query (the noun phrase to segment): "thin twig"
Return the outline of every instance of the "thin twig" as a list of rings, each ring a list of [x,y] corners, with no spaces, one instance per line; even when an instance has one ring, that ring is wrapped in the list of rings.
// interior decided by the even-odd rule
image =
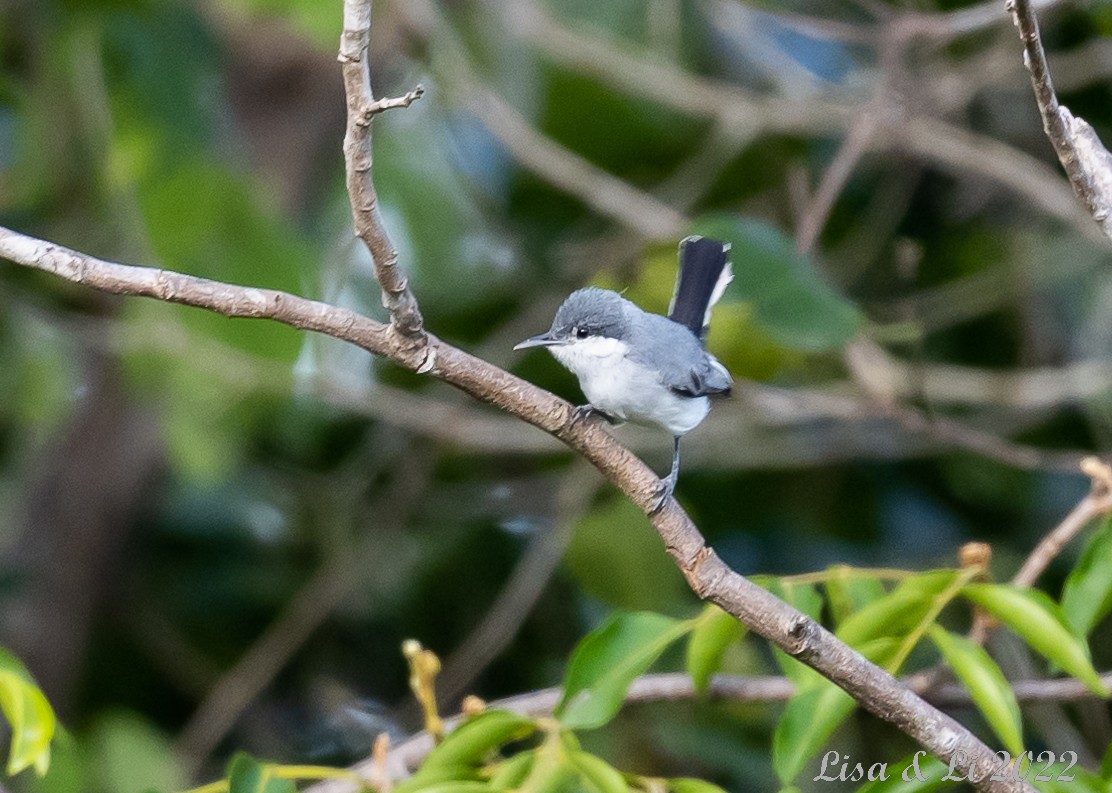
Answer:
[[[784,702],[796,694],[792,680],[780,676],[752,677],[733,675],[716,675],[711,679],[705,695],[708,699],[732,702]],[[632,683],[623,701],[627,704],[693,700],[698,697],[688,673],[673,673],[644,674]],[[1084,683],[1072,678],[1057,679],[1034,679],[1009,681],[1016,698],[1020,703],[1078,701],[1097,697]],[[391,750],[387,763],[389,774],[393,780],[404,779],[414,772],[433,747],[432,738],[422,731],[403,741]],[[563,694],[561,688],[548,688],[491,702],[489,708],[507,710],[531,717],[550,716]],[[935,680],[920,676],[905,677],[904,682],[914,691],[938,706],[960,707],[971,704],[970,692],[964,686],[954,683],[936,684]],[[350,793],[356,789],[345,782],[328,781],[307,789],[304,793]],[[376,766],[373,758],[357,763],[351,770],[364,775]],[[460,723],[462,717],[456,716],[445,723],[449,731]],[[1100,676],[1106,686],[1112,686],[1112,671]]]
[[[802,215],[796,235],[796,247],[802,253],[810,252],[816,244],[834,204],[847,183],[854,169],[868,149],[878,126],[878,102],[862,111],[848,129],[847,133],[825,172]]]
[[[1007,7],[1018,29],[1024,49],[1024,63],[1030,73],[1035,96],[1043,121],[1044,129],[1076,193],[1106,235],[1112,238],[1112,156],[1103,145],[1091,126],[1059,103],[1053,84],[1031,0],[1008,0]]]
[[[1090,491],[1052,531],[1048,533],[1029,555],[1012,580],[1013,585],[1027,587],[1033,586],[1038,577],[1061,552],[1065,545],[1076,536],[1094,519],[1112,512],[1112,467],[1097,458],[1089,457],[1081,462],[1082,471],[1090,477],[1092,482]]]
[[[822,136],[842,133],[860,112],[858,105],[810,97],[804,101],[776,96],[759,96],[727,81],[696,76],[614,42],[561,25],[533,0],[492,0],[506,28],[534,46],[553,62],[591,77],[617,90],[653,101],[696,118],[716,119],[749,135],[757,132]],[[877,150],[900,150],[923,157],[960,177],[979,174],[1017,193],[1049,216],[1063,220],[1090,238],[1105,241],[1103,236],[1072,198],[1071,191],[1045,163],[1017,148],[936,118],[912,113],[892,120],[886,134],[873,136],[870,148]]]
[[[366,577],[378,550],[382,527],[375,527],[353,548],[344,548],[324,561],[244,654],[210,689],[178,736],[176,750],[183,764],[190,769],[196,769],[217,746],[251,702],[269,685],[290,659]],[[432,463],[414,455],[407,455],[408,470],[403,470],[383,500],[383,505],[375,514],[388,515],[393,526],[403,527],[420,501],[420,494],[427,484]]]
[[[1112,467],[1096,457],[1086,457],[1079,462],[1080,470],[1091,478],[1090,491],[1039,543],[1031,552],[1010,581],[1014,586],[1031,587],[1042,573],[1062,551],[1065,546],[1096,518],[1112,513]],[[982,645],[997,625],[996,621],[980,609],[975,607],[973,624],[969,632],[969,639]]]
[[[597,478],[583,475],[589,470],[584,464],[571,467],[561,482],[552,512],[556,523],[533,540],[482,620],[445,660],[438,681],[440,703],[455,703],[492,661],[499,656],[516,634],[547,586],[562,559],[576,523],[591,505],[591,494],[597,487]]]
[[[390,313],[392,326],[415,346],[425,347],[430,356],[435,348],[427,346],[423,334],[423,321],[415,298],[408,288],[406,275],[398,264],[398,255],[389,238],[378,211],[378,199],[372,176],[373,155],[371,129],[373,115],[393,107],[406,107],[422,95],[423,89],[418,87],[399,99],[374,100],[370,81],[369,50],[371,15],[371,0],[345,0],[339,59],[341,63],[347,103],[347,123],[343,149],[355,232],[366,244],[373,258],[376,276],[383,291],[383,304]]]
[[[419,84],[414,89],[399,97],[391,98],[385,98],[374,101],[369,107],[365,108],[363,118],[363,123],[369,123],[372,116],[391,109],[402,108],[407,108],[415,101],[424,95],[424,90],[423,86]]]
[[[484,85],[471,66],[464,45],[448,24],[444,23],[435,4],[426,0],[408,0],[397,9],[410,27],[426,38],[436,29],[436,50],[438,62],[447,62],[447,67],[440,70],[440,80],[448,97],[464,105],[510,153],[518,163],[557,188],[579,199],[596,212],[651,240],[670,240],[682,234],[687,225],[687,218],[666,203],[600,168],[541,132],[498,94]]]

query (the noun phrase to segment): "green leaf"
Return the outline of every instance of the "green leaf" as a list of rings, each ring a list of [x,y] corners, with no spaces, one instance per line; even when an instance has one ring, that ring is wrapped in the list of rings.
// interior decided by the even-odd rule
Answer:
[[[525,736],[537,729],[533,719],[505,710],[489,710],[469,719],[450,733],[445,738],[427,757],[418,772],[418,776],[447,768],[454,768],[481,763],[490,752],[508,742]]]
[[[485,782],[466,780],[438,782],[419,788],[420,793],[491,793],[494,789],[491,785]]]
[[[1012,688],[996,664],[981,646],[963,637],[952,634],[935,624],[928,631],[930,637],[959,680],[968,691],[986,721],[1014,757],[1023,751],[1021,713]]]
[[[229,793],[296,793],[296,786],[292,780],[276,778],[268,764],[259,761],[244,752],[239,752],[233,756],[228,766]]]
[[[87,793],[95,783],[90,772],[88,755],[83,744],[79,746],[77,741],[59,722],[50,745],[49,767],[45,775],[26,786],[26,790],[36,793]]]
[[[925,752],[919,752],[898,762],[888,764],[888,779],[868,782],[857,789],[857,793],[926,793],[951,786],[951,782],[943,781],[949,767],[937,758]]]
[[[643,610],[666,611],[691,601],[690,591],[677,567],[661,550],[659,537],[645,529],[645,515],[626,498],[608,498],[597,504],[575,526],[573,536],[564,558],[564,564],[587,594],[614,608],[634,611]]]
[[[579,772],[588,793],[629,793],[630,788],[621,772],[600,758],[587,752],[580,751],[568,754],[572,764]]]
[[[863,314],[853,303],[836,291],[823,280],[811,259],[797,252],[793,241],[777,228],[761,221],[730,215],[720,214],[701,217],[692,226],[691,232],[730,242],[735,277],[723,297],[724,302],[746,302],[755,308],[757,321],[773,338],[786,347],[807,352],[814,352],[839,348],[855,335],[864,322]]]
[[[393,793],[416,793],[434,785],[447,782],[474,781],[482,781],[477,765],[444,765],[430,768],[423,766],[411,777],[395,785],[392,789]]]
[[[823,747],[833,732],[854,710],[856,703],[852,697],[834,684],[824,680],[824,682],[798,694],[790,700],[776,726],[773,738],[773,768],[784,785],[790,784],[806,765]]]
[[[579,770],[571,764],[570,753],[565,747],[565,738],[563,734],[549,733],[544,743],[536,751],[536,760],[526,779],[517,789],[517,793],[582,793]]]
[[[821,615],[823,600],[816,586],[812,584],[803,584],[784,579],[757,577],[755,581],[782,600],[813,619],[818,620]],[[774,648],[774,655],[783,672],[793,683],[798,691],[821,684],[824,678],[811,668],[793,658],[778,648]]]
[[[1068,623],[1078,635],[1088,635],[1100,620],[1112,610],[1112,518],[1105,520],[1101,526],[1088,540],[1077,563],[1067,577],[1062,591],[1061,608]]]
[[[686,668],[692,678],[695,689],[700,694],[705,692],[711,676],[721,668],[722,661],[729,646],[739,640],[745,634],[745,628],[738,620],[715,605],[709,604],[697,619],[688,641],[686,656]]]
[[[1095,693],[1106,698],[1108,693],[1091,663],[1086,643],[1070,631],[1058,605],[1042,592],[1008,585],[970,584],[963,588],[962,594],[1005,624],[1033,649],[1085,684]]]
[[[666,781],[667,788],[674,793],[725,793],[723,788],[701,779],[693,778],[673,778]]]
[[[783,784],[787,785],[824,746],[837,727],[853,712],[857,701],[832,682],[815,673],[817,681],[803,688],[790,700],[777,724],[773,740],[773,765]],[[903,643],[896,637],[881,637],[860,643],[857,649],[869,660],[882,667],[887,666]]]
[[[651,612],[617,613],[582,640],[572,655],[565,681],[563,695],[555,715],[569,728],[587,729],[600,726],[610,720],[620,707],[630,684],[656,661],[666,648],[693,628],[694,621],[682,622]]]
[[[49,703],[21,662],[8,652],[0,650],[0,708],[11,727],[12,733],[7,770],[8,775],[14,775],[29,767],[33,767],[39,776],[46,775],[50,761],[50,742],[54,735],[57,724],[55,715]]]
[[[504,761],[496,766],[489,780],[490,786],[497,790],[508,790],[520,787],[531,771],[537,759],[537,753],[533,751],[523,751]]]
[[[171,744],[167,737],[150,722],[138,714],[130,711],[113,711],[98,716],[91,729],[87,730],[84,742],[85,759],[88,766],[86,775],[91,783],[95,779],[96,788],[116,793],[134,793],[154,787],[163,790],[179,790],[185,785]]]
[[[883,597],[886,593],[883,582],[869,575],[863,575],[846,565],[835,565],[828,569],[825,584],[827,597],[835,624],[839,625],[851,615],[873,602]]]
[[[844,620],[837,630],[837,636],[851,646],[883,636],[903,636],[919,624],[930,611],[936,597],[952,585],[959,572],[951,570],[941,570],[919,574],[903,580],[887,595],[870,603]]]

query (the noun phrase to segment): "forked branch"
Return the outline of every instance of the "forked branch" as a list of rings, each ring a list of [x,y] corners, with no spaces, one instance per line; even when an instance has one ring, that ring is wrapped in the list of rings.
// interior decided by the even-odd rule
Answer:
[[[347,94],[348,120],[344,146],[348,187],[356,233],[367,243],[392,321],[387,326],[342,308],[284,293],[211,281],[177,273],[104,261],[5,229],[0,229],[0,255],[18,264],[51,272],[73,282],[116,294],[144,296],[201,307],[231,317],[266,318],[347,341],[417,372],[430,374],[555,436],[593,464],[647,514],[655,506],[658,483],[655,473],[595,423],[576,420],[572,405],[482,359],[444,343],[424,331],[422,317],[380,218],[372,175],[371,122],[378,111],[412,102],[419,94],[376,103],[371,92],[368,59],[370,0],[345,0],[340,58]],[[894,725],[946,762],[960,752],[971,761],[970,774],[984,791],[1032,790],[1024,781],[991,779],[994,752],[957,721],[933,707],[883,669],[872,664],[817,623],[728,567],[706,543],[698,529],[674,499],[649,517],[695,594],[716,604],[781,649],[809,665],[850,693],[865,709]]]

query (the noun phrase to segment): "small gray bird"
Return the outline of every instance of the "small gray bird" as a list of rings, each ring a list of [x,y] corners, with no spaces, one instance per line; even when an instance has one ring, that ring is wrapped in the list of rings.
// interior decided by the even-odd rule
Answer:
[[[561,304],[549,331],[516,344],[515,350],[543,346],[577,377],[589,404],[579,409],[583,413],[598,412],[612,422],[626,421],[664,428],[674,436],[671,473],[662,480],[657,510],[672,493],[678,476],[680,438],[701,423],[710,410],[709,395],[730,393],[732,379],[727,369],[703,347],[712,309],[732,278],[727,243],[692,235],[680,242],[678,277],[668,317],[649,313],[612,291],[594,287],[576,290]]]

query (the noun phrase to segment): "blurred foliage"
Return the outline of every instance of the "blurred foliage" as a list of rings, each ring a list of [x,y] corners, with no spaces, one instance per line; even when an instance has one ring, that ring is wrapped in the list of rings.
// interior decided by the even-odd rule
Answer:
[[[56,730],[56,717],[49,703],[22,663],[8,652],[0,651],[0,708],[11,730],[11,740],[6,771],[10,775],[18,774],[25,769],[32,768],[41,776],[46,773],[50,763],[50,745]]]
[[[914,576],[890,589],[858,568],[949,569],[963,541],[992,543],[991,581],[1007,581],[1029,550],[1087,491],[1072,463],[1112,441],[1112,291],[1108,248],[1074,204],[1041,129],[1010,22],[996,4],[654,0],[461,3],[381,0],[374,7],[372,74],[382,96],[425,84],[423,100],[375,120],[375,177],[386,223],[433,332],[576,401],[575,381],[543,354],[515,356],[513,343],[546,327],[562,295],[588,282],[619,289],[651,311],[667,309],[679,236],[696,230],[731,241],[736,278],[712,325],[709,346],[739,379],[737,393],[687,439],[678,495],[723,559],[837,630],[894,671],[946,658],[959,681],[982,693],[960,719],[1015,749],[1015,712],[1001,682],[1051,665],[1083,676],[1112,667],[1109,525],[1069,546],[1038,583],[1047,595],[985,587],[978,601],[1035,649],[1035,660],[991,643],[986,656],[961,641],[962,618],[935,619],[954,597],[978,597],[952,574]],[[231,770],[249,787],[283,764],[344,764],[364,756],[380,730],[399,737],[419,727],[399,646],[413,635],[444,658],[443,686],[491,699],[558,683],[584,634],[640,637],[704,685],[711,671],[787,675],[806,692],[787,707],[706,701],[635,705],[575,739],[526,746],[497,770],[517,780],[541,764],[577,779],[668,779],[676,793],[699,791],[695,776],[734,790],[818,789],[819,747],[895,767],[914,750],[798,665],[697,605],[639,512],[593,479],[579,486],[570,456],[447,389],[324,338],[151,301],[110,299],[0,262],[0,642],[24,660],[68,729],[55,738],[48,775],[19,774],[15,789],[73,793],[175,788]],[[352,239],[340,151],[345,108],[335,55],[342,17],[340,0],[10,0],[0,5],[0,224],[109,259],[174,268],[215,279],[288,290],[383,317],[367,253]],[[1112,139],[1112,84],[1104,52],[1112,22],[1107,3],[1053,3],[1042,19],[1062,100]],[[1023,746],[1078,751],[1088,783],[1111,778],[1109,709],[1089,702],[1065,706],[1057,733],[1021,709]],[[580,169],[615,176],[683,221],[652,235],[596,180],[555,187],[570,158]],[[813,250],[799,251],[799,230],[816,211],[833,163],[848,167]],[[659,469],[668,461],[668,439],[620,427],[618,434]],[[483,99],[496,93],[539,137],[521,137]],[[604,688],[606,704],[651,654],[621,649],[631,664]],[[664,645],[678,625],[692,633],[685,660]],[[845,144],[869,118],[875,129],[854,159]],[[881,349],[866,377],[846,350]],[[657,612],[627,631],[612,609]],[[225,730],[196,719],[236,707]],[[248,703],[221,696],[230,673]],[[982,440],[1022,443],[1021,455]]]

